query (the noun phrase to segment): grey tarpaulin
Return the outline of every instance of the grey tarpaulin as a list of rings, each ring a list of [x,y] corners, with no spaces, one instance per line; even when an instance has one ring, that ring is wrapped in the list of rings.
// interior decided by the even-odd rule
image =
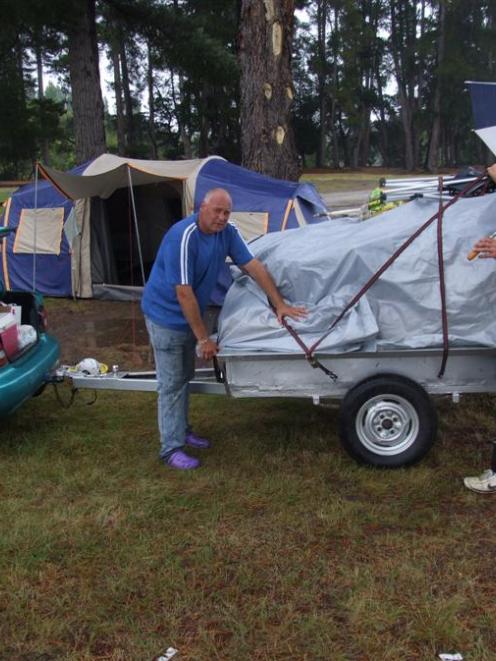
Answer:
[[[437,201],[419,199],[363,222],[333,220],[282,233],[269,234],[251,243],[250,249],[268,268],[286,300],[292,303],[305,305],[309,311],[307,320],[290,322],[308,346],[321,337],[346,304],[404,241],[439,209]],[[409,246],[341,321],[319,347],[319,352],[431,347],[439,347],[443,344],[437,246],[437,225],[435,221]],[[470,263],[465,257],[477,239],[496,231],[496,193],[478,197],[461,199],[445,211],[443,222],[444,258],[450,345],[456,346],[496,346],[496,260],[479,258]],[[294,340],[277,322],[263,293],[252,280],[233,267],[234,282],[227,295],[219,320],[219,342],[222,349],[302,352]]]

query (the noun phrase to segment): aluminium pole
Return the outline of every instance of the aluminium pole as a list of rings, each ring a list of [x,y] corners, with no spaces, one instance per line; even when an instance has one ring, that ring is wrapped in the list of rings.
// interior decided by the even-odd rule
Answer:
[[[34,294],[36,290],[36,254],[37,246],[37,227],[38,205],[38,161],[36,161],[35,166],[35,180],[34,203],[34,218],[33,222],[34,226],[33,231],[33,265],[32,286],[32,290]]]
[[[137,244],[141,271],[143,286],[145,286],[146,282],[144,270],[143,258],[142,256],[140,236],[139,231],[136,210],[133,188],[132,182],[131,171],[129,164],[128,163],[127,169],[132,208],[136,234],[137,238]]]

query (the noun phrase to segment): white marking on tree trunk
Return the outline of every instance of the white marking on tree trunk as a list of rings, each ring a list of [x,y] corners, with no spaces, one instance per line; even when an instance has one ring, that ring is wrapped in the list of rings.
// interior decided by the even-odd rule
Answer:
[[[283,42],[282,29],[281,24],[275,21],[272,27],[272,43],[273,53],[275,57],[279,56],[282,51],[282,40]]]
[[[265,10],[265,17],[267,22],[271,22],[274,18],[274,11],[273,0],[264,0]]]
[[[270,100],[272,96],[272,86],[268,83],[264,83],[263,87],[265,98],[266,96],[267,100]]]
[[[285,131],[283,127],[282,126],[278,126],[275,132],[275,137],[278,144],[280,145],[284,142],[285,136]]]

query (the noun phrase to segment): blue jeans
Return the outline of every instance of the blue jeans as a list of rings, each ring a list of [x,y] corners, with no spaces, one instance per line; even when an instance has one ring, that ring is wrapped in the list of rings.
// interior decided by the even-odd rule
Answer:
[[[189,398],[189,389],[188,384],[194,375],[196,338],[191,330],[183,331],[172,330],[156,324],[145,316],[145,321],[154,353],[158,384],[158,423],[160,435],[160,457],[166,459],[175,451],[184,446],[186,434],[189,430],[188,418]]]

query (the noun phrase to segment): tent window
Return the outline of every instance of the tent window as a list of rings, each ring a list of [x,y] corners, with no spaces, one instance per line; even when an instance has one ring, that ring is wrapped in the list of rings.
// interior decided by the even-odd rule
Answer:
[[[247,242],[261,235],[266,234],[268,230],[269,214],[266,212],[253,212],[233,211],[230,216],[230,220],[234,222],[243,237]]]
[[[18,226],[13,251],[15,253],[23,253],[32,254],[35,252],[39,254],[60,254],[64,215],[64,207],[56,208],[22,209],[20,219]],[[36,237],[35,234],[35,222],[36,224]]]

